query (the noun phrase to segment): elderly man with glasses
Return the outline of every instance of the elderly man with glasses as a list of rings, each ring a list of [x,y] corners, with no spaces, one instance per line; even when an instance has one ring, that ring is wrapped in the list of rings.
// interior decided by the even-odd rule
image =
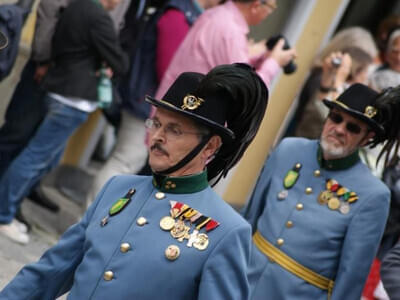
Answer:
[[[146,124],[149,131],[149,162],[154,176],[123,175],[114,177],[108,181],[80,222],[69,229],[56,246],[46,252],[38,263],[24,267],[13,281],[0,293],[0,299],[54,299],[66,291],[70,291],[68,299],[212,299],[248,299],[249,289],[247,274],[251,245],[251,229],[248,223],[212,190],[209,183],[214,184],[231,169],[240,158],[254,137],[263,118],[267,106],[268,92],[262,80],[249,66],[242,64],[217,66],[206,75],[190,72],[182,73],[161,99],[147,97],[147,101],[157,107],[156,113]]]
[[[250,201],[244,211],[244,215],[253,228],[253,248],[250,262],[249,279],[252,291],[251,299],[360,299],[364,284],[384,229],[389,209],[390,195],[388,188],[378,179],[372,175],[368,168],[360,161],[358,150],[366,145],[374,146],[380,143],[385,143],[380,155],[388,165],[391,151],[398,150],[400,129],[400,87],[388,90],[380,94],[361,84],[354,84],[334,101],[323,100],[330,111],[322,130],[320,141],[301,138],[292,138],[284,139],[271,155],[265,165]]]

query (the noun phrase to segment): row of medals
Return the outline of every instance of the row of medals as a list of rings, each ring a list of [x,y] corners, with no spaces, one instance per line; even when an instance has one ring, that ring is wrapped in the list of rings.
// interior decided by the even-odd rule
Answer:
[[[170,232],[171,236],[180,242],[183,242],[186,238],[188,241],[186,244],[187,247],[193,247],[199,250],[204,250],[208,247],[209,243],[209,239],[206,233],[201,233],[199,232],[207,223],[211,221],[215,222],[208,217],[202,216],[199,212],[185,204],[182,205],[182,207],[178,208],[175,207],[176,201],[170,201],[171,205],[170,216],[164,216],[160,221],[160,225],[161,229],[165,230]],[[192,223],[196,226],[191,234],[190,231]],[[198,224],[194,221],[201,219],[203,221]],[[212,229],[213,229],[220,224],[216,222]],[[186,222],[187,222],[191,225],[188,226]],[[197,217],[198,217],[194,220],[193,217]]]
[[[337,210],[343,214],[348,214],[350,211],[350,204],[358,200],[358,197],[356,193],[348,190],[347,188],[340,185],[336,180],[332,179],[327,179],[325,185],[326,189],[319,194],[318,199],[318,203],[322,205],[326,205],[332,210]]]

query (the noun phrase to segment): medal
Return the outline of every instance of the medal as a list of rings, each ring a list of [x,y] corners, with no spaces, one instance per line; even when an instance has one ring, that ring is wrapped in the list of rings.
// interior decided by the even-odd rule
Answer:
[[[328,203],[328,207],[332,210],[337,210],[340,206],[340,200],[336,197],[332,197],[334,198],[329,199]]]
[[[201,233],[197,235],[197,237],[193,243],[193,247],[199,250],[204,250],[208,247],[209,241],[208,237],[205,233]]]
[[[350,205],[346,202],[342,202],[340,205],[339,211],[343,214],[348,214],[350,211]]]
[[[134,188],[130,189],[129,189],[125,196],[114,203],[109,210],[108,215],[108,216],[103,217],[101,221],[100,222],[100,226],[103,227],[108,224],[109,218],[110,217],[115,215],[122,211],[129,203],[131,199],[131,197],[135,194],[136,190]]]
[[[173,228],[175,224],[175,220],[172,217],[168,216],[164,216],[160,221],[160,225],[161,229],[168,231],[172,229]]]
[[[190,237],[186,245],[189,247],[192,247],[193,244],[195,240],[196,240],[199,233],[199,232],[196,228],[192,233],[191,235],[190,233]]]
[[[296,163],[292,170],[289,170],[286,175],[284,179],[283,186],[284,184],[285,189],[290,189],[296,182],[299,176],[299,172],[301,168],[301,164],[300,163]]]
[[[331,199],[333,197],[333,193],[327,190],[326,190],[324,191],[323,191],[319,194],[318,199],[318,203],[322,205],[324,205],[328,203],[329,199]]]
[[[288,194],[288,190],[283,190],[279,192],[277,197],[278,197],[279,200],[283,200],[287,198]]]
[[[180,250],[178,246],[174,245],[170,245],[166,248],[165,253],[165,255],[168,260],[172,261],[176,260],[179,256],[180,254]]]
[[[174,238],[181,242],[186,238],[187,239],[190,237],[188,233],[190,231],[190,227],[186,226],[183,220],[179,220],[177,221],[176,221],[170,233]]]

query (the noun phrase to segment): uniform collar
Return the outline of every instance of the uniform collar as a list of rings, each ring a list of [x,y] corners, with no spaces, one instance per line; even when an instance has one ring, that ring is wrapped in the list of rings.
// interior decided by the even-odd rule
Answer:
[[[180,194],[193,193],[198,192],[203,190],[209,186],[207,178],[207,170],[197,174],[179,177],[172,177],[156,174],[153,173],[153,184],[159,191],[175,194]]]
[[[346,157],[338,159],[326,160],[323,158],[322,151],[320,144],[318,144],[317,158],[319,166],[324,169],[334,171],[347,169],[351,167],[357,163],[360,159],[358,150]]]

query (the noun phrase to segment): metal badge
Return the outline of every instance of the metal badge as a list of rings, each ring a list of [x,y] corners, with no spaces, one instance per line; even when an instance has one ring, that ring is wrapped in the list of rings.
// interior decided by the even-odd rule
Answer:
[[[190,231],[190,227],[186,226],[183,220],[179,220],[175,222],[174,226],[170,232],[173,237],[179,241],[182,242],[184,238],[188,239],[190,236],[188,232]]]
[[[183,105],[180,107],[184,110],[186,109],[193,110],[197,109],[204,101],[204,99],[188,94],[190,95],[185,96],[183,100]]]
[[[341,204],[340,200],[336,197],[332,197],[334,198],[329,199],[328,203],[328,207],[332,210],[337,210],[340,206],[340,202]]]
[[[199,234],[198,234],[196,239],[193,243],[193,247],[199,250],[204,250],[208,247],[209,241],[208,237],[205,233],[201,233]]]
[[[339,211],[343,214],[348,214],[350,211],[350,207],[349,203],[345,202],[342,202],[340,206]]]
[[[279,200],[283,200],[287,198],[288,194],[288,190],[283,190],[279,192],[277,197]]]
[[[333,197],[333,193],[329,191],[325,190],[326,191],[322,191],[319,195],[317,199],[319,204],[324,205],[328,203],[329,199],[331,199]]]
[[[160,225],[161,229],[168,231],[172,229],[173,228],[175,224],[175,220],[172,217],[168,216],[164,216],[160,221]]]

